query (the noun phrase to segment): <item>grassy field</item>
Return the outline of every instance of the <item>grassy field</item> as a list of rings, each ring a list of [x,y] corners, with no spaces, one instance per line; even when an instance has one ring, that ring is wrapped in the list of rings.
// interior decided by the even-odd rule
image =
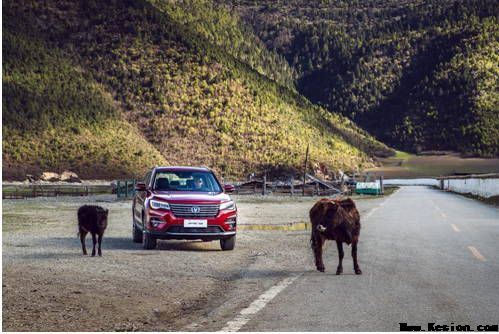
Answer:
[[[462,158],[456,154],[433,155],[413,155],[408,153],[397,151],[397,154],[393,157],[378,160],[382,163],[382,167],[367,169],[366,172],[374,173],[378,175],[382,175],[386,178],[411,178],[434,177],[443,176],[466,173],[495,173],[499,172],[499,159],[467,158]]]

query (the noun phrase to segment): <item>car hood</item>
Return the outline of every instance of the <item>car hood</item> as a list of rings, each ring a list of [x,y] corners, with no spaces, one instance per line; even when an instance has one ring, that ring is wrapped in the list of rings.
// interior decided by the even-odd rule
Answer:
[[[164,200],[170,203],[178,203],[201,204],[205,203],[208,204],[219,204],[231,200],[230,195],[223,193],[210,193],[188,192],[175,192],[159,191],[155,191],[151,194],[156,198]]]

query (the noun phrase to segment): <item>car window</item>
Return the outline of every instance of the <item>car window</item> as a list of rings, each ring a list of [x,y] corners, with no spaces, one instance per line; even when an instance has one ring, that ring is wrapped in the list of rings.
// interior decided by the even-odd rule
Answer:
[[[159,171],[155,174],[155,178],[153,187],[155,190],[174,191],[201,192],[211,192],[220,193],[222,190],[214,175],[210,172],[170,171]]]

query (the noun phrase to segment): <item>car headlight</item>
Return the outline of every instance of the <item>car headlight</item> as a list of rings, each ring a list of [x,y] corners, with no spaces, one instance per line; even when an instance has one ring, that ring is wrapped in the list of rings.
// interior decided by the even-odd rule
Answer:
[[[168,203],[160,201],[152,200],[148,203],[150,203],[150,207],[154,209],[159,209],[170,210],[170,207]]]
[[[234,201],[227,201],[229,202],[222,203],[220,206],[220,210],[234,210],[236,207]]]

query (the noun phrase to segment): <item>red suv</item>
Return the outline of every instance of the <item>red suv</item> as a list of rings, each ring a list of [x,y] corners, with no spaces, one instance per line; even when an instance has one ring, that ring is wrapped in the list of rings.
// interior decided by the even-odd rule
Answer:
[[[204,241],[219,240],[222,250],[230,250],[234,249],[236,239],[237,217],[237,206],[227,193],[234,191],[234,186],[228,185],[222,187],[212,171],[203,167],[155,167],[145,175],[144,181],[136,184],[136,194],[133,200],[132,212],[133,216],[133,242],[142,243],[144,249],[155,249],[158,239],[186,239],[191,240],[200,239]]]

